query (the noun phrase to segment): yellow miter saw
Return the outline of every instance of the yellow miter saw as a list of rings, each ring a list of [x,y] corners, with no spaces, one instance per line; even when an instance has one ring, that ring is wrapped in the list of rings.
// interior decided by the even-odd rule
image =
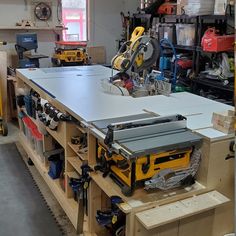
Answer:
[[[154,38],[150,36],[144,34],[145,29],[142,27],[136,27],[133,32],[131,36],[131,39],[123,44],[117,54],[112,60],[111,62],[112,68],[113,68],[121,72],[125,72],[132,68],[133,68],[133,71],[138,73],[142,71],[143,70],[148,69],[156,62],[158,55],[158,50],[159,48],[157,39]]]

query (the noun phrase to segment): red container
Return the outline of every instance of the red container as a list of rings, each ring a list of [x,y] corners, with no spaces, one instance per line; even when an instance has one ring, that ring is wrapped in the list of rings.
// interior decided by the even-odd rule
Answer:
[[[233,50],[235,38],[235,35],[222,35],[217,34],[217,32],[215,28],[209,28],[205,33],[202,39],[201,46],[202,44],[203,51],[210,52],[218,52],[229,51]]]

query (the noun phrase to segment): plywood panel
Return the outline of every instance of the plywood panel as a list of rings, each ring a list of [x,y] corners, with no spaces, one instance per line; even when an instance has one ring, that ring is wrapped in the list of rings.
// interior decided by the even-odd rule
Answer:
[[[235,200],[234,191],[234,159],[225,160],[228,154],[230,154],[229,147],[230,143],[233,139],[230,140],[227,140],[219,142],[214,143],[211,145],[210,154],[209,166],[208,175],[208,181],[207,185],[211,188],[213,188],[222,193],[232,200],[230,203],[218,209],[216,209],[215,214],[213,229],[213,236],[221,236],[227,233],[230,233],[234,231],[234,198]]]
[[[103,46],[97,46],[95,47],[89,47],[87,48],[88,54],[91,59],[92,63],[103,64],[106,62],[106,58],[105,47]]]
[[[135,232],[134,236],[178,236],[178,227],[179,223],[178,221],[173,223],[168,224],[164,226],[163,226],[150,230],[145,229],[142,224],[137,221],[134,223],[136,223],[135,228]]]
[[[179,224],[179,236],[214,236],[212,233],[213,224],[214,216],[214,210],[210,210],[201,214],[195,215],[191,217],[181,220]]]
[[[189,217],[193,215],[201,213],[210,209],[213,209],[229,201],[229,199],[224,196],[217,191],[213,191],[208,193],[203,194],[180,201],[158,207],[145,211],[136,214],[137,219],[142,223],[144,227],[148,230],[170,223],[181,219]]]

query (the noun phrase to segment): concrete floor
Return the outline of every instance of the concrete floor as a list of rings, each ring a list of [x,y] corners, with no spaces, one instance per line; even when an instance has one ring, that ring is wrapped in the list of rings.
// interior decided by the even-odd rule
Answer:
[[[77,236],[76,231],[63,210],[53,195],[51,191],[47,185],[34,166],[29,166],[27,165],[32,176],[40,190],[50,210],[56,219],[61,228],[63,229],[64,235],[71,236]],[[0,144],[13,143],[15,142],[21,155],[26,162],[27,160],[27,156],[23,148],[18,141],[18,130],[17,123],[15,122],[13,123],[9,123],[8,126],[9,131],[8,136],[4,137],[0,136]]]

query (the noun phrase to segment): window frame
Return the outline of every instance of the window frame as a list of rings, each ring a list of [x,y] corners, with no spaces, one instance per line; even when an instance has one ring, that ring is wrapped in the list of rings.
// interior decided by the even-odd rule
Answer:
[[[86,42],[86,44],[89,40],[89,23],[88,25],[89,19],[88,21],[89,15],[89,0],[83,0],[86,1],[86,17],[85,21],[86,27],[86,32],[85,37],[86,35],[86,40],[79,40],[79,42]],[[63,9],[63,5],[62,1],[64,0],[61,0],[61,10],[62,22],[65,27],[67,26],[64,24]],[[63,41],[68,42],[71,40],[65,40],[66,36],[66,31],[68,30],[63,30],[62,35],[62,37]],[[73,21],[76,22],[78,21]],[[71,22],[73,22],[72,20]],[[82,22],[83,24],[83,21]]]

